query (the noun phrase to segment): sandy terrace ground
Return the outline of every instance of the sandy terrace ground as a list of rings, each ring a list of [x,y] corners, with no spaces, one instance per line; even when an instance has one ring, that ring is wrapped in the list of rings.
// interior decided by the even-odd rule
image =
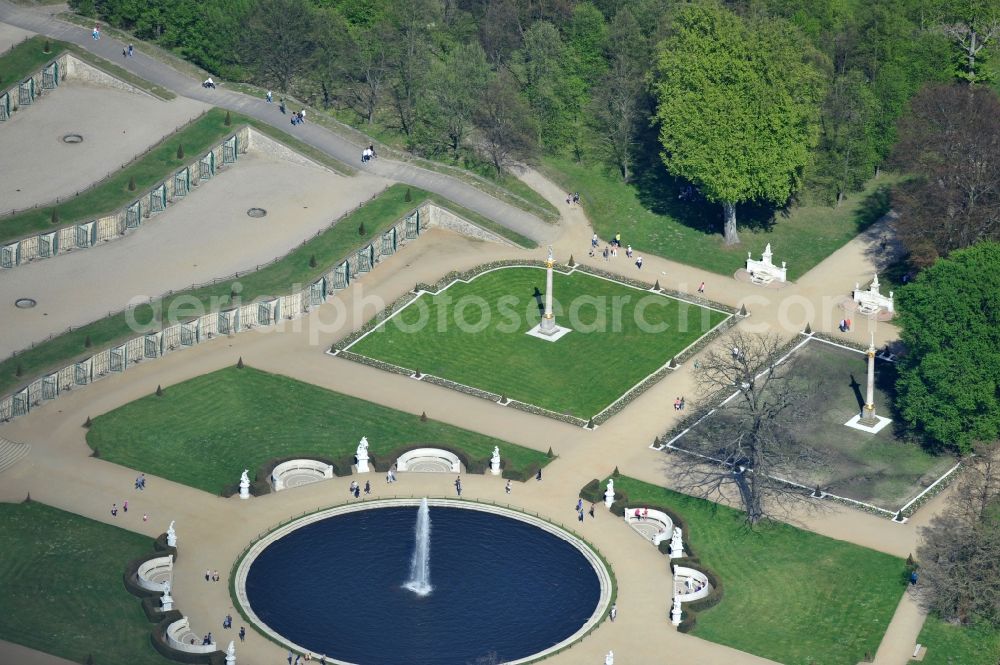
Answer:
[[[80,326],[126,306],[132,298],[146,298],[250,269],[280,256],[381,190],[388,184],[378,177],[362,174],[347,179],[319,167],[303,166],[250,151],[233,168],[221,173],[165,212],[144,220],[142,226],[121,239],[100,246],[25,265],[4,273],[0,281],[0,320],[4,321],[0,338],[0,358],[71,326]],[[14,299],[27,296],[37,299],[39,306],[30,310],[16,309]],[[262,207],[269,213],[259,220],[246,215],[248,207]]]
[[[5,214],[72,195],[106,176],[148,149],[207,108],[205,104],[181,97],[165,102],[144,94],[131,93],[97,85],[74,82],[70,79],[53,91],[48,91],[32,107],[17,113],[0,127],[0,152],[4,157],[4,176],[0,181],[0,212]],[[67,144],[60,139],[71,132],[84,137],[83,143]]]
[[[0,24],[0,53],[5,52],[13,46],[34,35],[34,33],[18,28],[8,24]]]

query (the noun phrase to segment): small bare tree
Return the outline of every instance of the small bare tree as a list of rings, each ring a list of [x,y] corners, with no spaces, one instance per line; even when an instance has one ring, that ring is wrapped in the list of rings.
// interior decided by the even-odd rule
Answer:
[[[784,343],[776,334],[758,335],[736,330],[727,339],[723,346],[709,351],[695,371],[700,390],[705,395],[724,395],[728,390],[737,393],[724,409],[724,415],[716,414],[711,417],[714,422],[709,436],[701,438],[695,449],[683,448],[694,454],[675,456],[679,488],[690,494],[711,500],[722,499],[735,485],[748,523],[753,525],[777,512],[783,504],[804,499],[809,493],[777,478],[781,472],[793,467],[800,469],[815,461],[815,453],[783,432],[783,426],[793,418],[794,407],[800,400],[801,392],[788,378],[785,364],[778,364]]]
[[[954,620],[966,624],[984,621],[995,627],[1000,626],[1000,450],[995,443],[992,447],[979,446],[975,457],[969,459],[946,509],[921,531],[925,541],[918,550],[920,569],[919,599],[925,608],[947,620]]]

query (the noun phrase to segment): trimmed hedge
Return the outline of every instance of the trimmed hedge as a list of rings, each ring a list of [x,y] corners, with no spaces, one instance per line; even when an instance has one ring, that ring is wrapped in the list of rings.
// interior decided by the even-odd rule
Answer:
[[[682,604],[682,621],[677,630],[686,633],[692,630],[697,622],[697,614],[714,606],[720,602],[724,594],[722,582],[718,575],[710,568],[702,564],[690,545],[690,540],[685,540],[685,546],[688,556],[670,560],[671,569],[677,565],[698,570],[706,575],[712,590],[705,598]],[[596,503],[604,500],[600,479],[594,479],[580,489],[579,496],[589,502]],[[684,533],[690,533],[688,526],[684,519],[670,508],[654,504],[643,504],[643,507],[660,511],[669,516],[675,526],[681,528]],[[626,493],[615,491],[615,500],[609,510],[617,516],[624,517],[625,508],[629,506],[629,498]],[[663,554],[669,557],[670,541],[662,541],[657,548]]]
[[[536,476],[541,467],[538,463],[534,463],[527,466],[526,468],[519,470],[503,468],[502,473],[502,478],[523,482],[527,482]]]

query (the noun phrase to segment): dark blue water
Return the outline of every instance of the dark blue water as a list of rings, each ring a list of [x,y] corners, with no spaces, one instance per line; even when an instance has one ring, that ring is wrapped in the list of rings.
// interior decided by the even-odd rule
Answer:
[[[572,635],[588,620],[600,597],[600,585],[596,573],[580,552],[566,541],[524,522],[480,511],[432,506],[430,559],[432,594],[422,598],[402,588],[410,570],[417,507],[379,508],[336,516],[301,528],[269,545],[249,568],[246,586],[249,601],[256,614],[275,631],[310,651],[361,665],[464,665],[493,651],[503,662],[534,654]]]

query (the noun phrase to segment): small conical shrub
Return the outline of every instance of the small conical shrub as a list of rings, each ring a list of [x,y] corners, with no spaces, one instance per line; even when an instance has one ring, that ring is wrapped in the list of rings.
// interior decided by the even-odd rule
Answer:
[[[232,122],[230,111],[227,110],[226,115],[224,121],[224,125],[227,126],[231,126]]]
[[[574,259],[574,256],[571,254],[568,261],[568,266],[572,268],[576,266],[576,263]]]
[[[158,385],[155,393],[157,397],[162,397],[164,393],[161,386],[159,385]]]
[[[501,395],[500,402],[502,404],[506,404],[509,400],[505,394],[503,395]]]
[[[660,291],[661,289],[658,279],[656,281],[653,288],[656,291]]]
[[[739,315],[742,316],[748,316],[748,311],[745,304],[744,303],[741,307],[739,311]]]
[[[407,188],[404,197],[404,201],[407,202],[411,202],[412,200],[412,193],[410,188]]]
[[[178,148],[176,154],[177,159],[183,159],[185,155],[183,147],[183,145],[179,143]]]
[[[677,362],[676,357],[672,357],[670,361],[668,366],[672,368],[676,368],[677,366]]]
[[[617,466],[616,466],[613,471],[612,476],[617,478],[618,477],[620,476],[620,472]]]
[[[92,346],[92,342],[91,338],[88,334],[85,338],[84,342],[84,346],[85,348],[89,348]]]
[[[50,40],[46,40],[44,44],[43,51],[43,53],[47,53],[45,54],[51,53],[51,44]]]
[[[419,369],[416,369],[415,372],[414,377],[419,379],[420,378],[422,377],[422,374]]]
[[[311,255],[309,261],[309,267],[314,268],[317,266],[317,262],[315,256],[316,255]]]
[[[363,222],[358,226],[358,231],[359,235],[363,236],[366,235],[366,231],[364,223]]]
[[[659,446],[660,448],[661,442],[659,436],[655,436],[654,439],[653,446],[658,448]]]
[[[83,425],[86,428],[90,428],[92,424],[91,418],[88,416]]]
[[[428,418],[426,412],[422,412],[420,419],[421,422],[427,422],[428,420]]]
[[[23,366],[19,363],[18,363],[15,370],[15,377],[21,377],[23,373]]]
[[[136,184],[134,176],[131,176],[128,185],[128,190],[131,191],[135,191],[136,189]]]
[[[913,558],[912,554],[908,554],[908,556],[906,560],[906,565],[908,568],[912,568],[915,566],[915,562]]]
[[[244,367],[244,363],[242,359],[242,356],[240,356],[236,365],[237,369],[243,369]]]
[[[554,452],[551,446],[550,446],[546,454],[549,459],[554,458],[555,456]]]
[[[331,345],[330,350],[331,353],[336,353],[338,349],[337,348],[336,344],[335,343]]]
[[[584,426],[588,429],[592,429],[596,428],[594,423],[593,418],[590,418],[586,426]]]
[[[50,223],[54,225],[59,223],[59,214],[57,209],[53,208],[50,217]]]
[[[808,322],[805,328],[804,333],[804,334],[808,335],[812,335],[812,330],[810,325]]]
[[[85,665],[95,665],[92,655],[88,654],[88,656],[85,662]]]
[[[91,457],[98,458],[100,458],[99,448],[94,448],[91,454]]]
[[[32,501],[31,497],[30,492],[28,492],[24,501],[24,503],[31,503]]]

